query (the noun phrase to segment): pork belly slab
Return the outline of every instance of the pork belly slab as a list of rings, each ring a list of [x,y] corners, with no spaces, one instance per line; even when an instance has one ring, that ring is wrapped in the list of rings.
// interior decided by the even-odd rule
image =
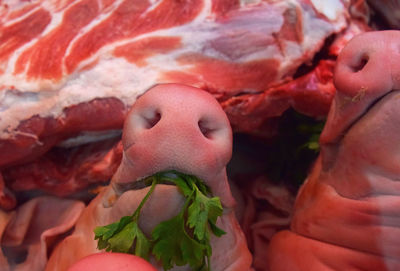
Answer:
[[[290,231],[279,232],[273,239],[268,254],[269,267],[271,271],[286,270],[381,270],[392,271],[400,269],[400,218],[399,148],[400,136],[400,31],[386,31],[365,33],[356,37],[348,43],[339,56],[335,74],[335,84],[338,90],[326,124],[320,139],[321,153],[310,175],[301,189],[297,197]]]

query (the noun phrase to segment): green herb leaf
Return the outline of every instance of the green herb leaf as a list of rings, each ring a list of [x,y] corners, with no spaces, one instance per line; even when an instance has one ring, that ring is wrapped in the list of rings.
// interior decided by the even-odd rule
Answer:
[[[98,240],[98,249],[106,249],[108,252],[110,249],[110,244],[108,243],[108,239],[109,239],[114,235],[120,231],[128,224],[133,220],[130,216],[125,216],[120,219],[120,221],[101,227],[96,227],[94,231],[95,235],[95,240]]]
[[[130,253],[133,244],[136,240],[135,252],[134,254],[143,258],[148,259],[149,253],[151,247],[151,243],[141,230],[139,228],[137,223],[132,221],[123,228],[123,229],[108,240],[110,247],[109,251],[117,252]]]
[[[101,237],[96,238],[95,236],[95,240],[98,240],[98,244],[97,247],[99,250],[106,249],[107,249],[107,248],[109,245],[107,240],[105,239],[104,241],[102,237]]]
[[[214,235],[218,236],[216,237],[220,237],[225,234],[227,233],[215,225],[215,223],[214,223],[209,220],[209,222],[210,228]]]
[[[164,269],[167,270],[171,269],[174,265],[181,266],[188,264],[193,268],[197,268],[203,264],[204,264],[204,252],[206,247],[189,236],[185,230],[183,212],[169,220],[161,223],[153,230],[152,236],[155,241],[155,244],[152,251],[156,258],[157,259],[162,261]]]
[[[132,216],[124,216],[117,222],[104,226],[96,227],[94,230],[95,236],[95,240],[98,240],[98,249],[104,249],[108,251],[130,253],[136,240],[135,254],[143,258],[148,259],[150,249],[152,245],[151,243],[138,226],[138,221],[141,209],[148,198],[154,190],[157,182],[153,179],[151,188],[145,196]]]
[[[150,250],[157,260],[161,260],[164,270],[168,270],[176,266],[190,265],[194,270],[209,270],[212,251],[210,243],[210,235],[214,234],[219,237],[226,233],[216,226],[217,218],[222,215],[223,209],[220,201],[218,197],[207,197],[212,192],[201,180],[194,176],[185,174],[175,171],[170,171],[166,172],[161,172],[147,178],[143,181],[153,184],[151,188],[132,215],[121,218],[119,222],[116,222],[106,226],[98,227],[94,230],[95,234],[95,239],[98,240],[98,249],[104,249],[115,252],[132,253],[148,260]],[[162,222],[154,228],[151,240],[142,232],[138,225],[139,218],[141,209],[155,188],[155,184],[167,184],[175,184],[179,189],[186,199],[184,206],[178,215],[166,221]]]
[[[133,243],[136,236],[135,235],[135,222],[130,222],[130,223],[126,225],[123,229],[111,237],[108,241],[110,245],[108,249],[107,248],[108,251],[119,252],[128,253]]]
[[[95,239],[99,238],[101,235],[103,239],[108,239],[112,236],[117,232],[121,230],[126,225],[131,222],[131,217],[129,216],[125,216],[120,219],[120,221],[113,223],[103,227],[96,227],[94,231],[96,236],[95,235]]]
[[[188,209],[188,226],[194,229],[194,236],[200,240],[204,240],[206,237],[205,233],[206,233],[208,229],[207,227],[209,219],[212,223],[216,223],[217,218],[222,215],[223,210],[219,198],[216,197],[212,198],[207,197],[197,189],[195,191],[195,196],[192,203]]]
[[[190,197],[193,192],[193,187],[192,183],[186,181],[184,177],[183,179],[180,175],[182,174],[178,174],[176,178],[168,178],[164,177],[163,179],[167,180],[173,183],[180,189],[182,193],[185,197]]]

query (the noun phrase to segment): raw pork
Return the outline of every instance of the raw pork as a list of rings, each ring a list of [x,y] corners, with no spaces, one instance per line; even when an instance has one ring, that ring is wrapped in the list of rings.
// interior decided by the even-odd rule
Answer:
[[[44,1],[0,1],[0,167],[23,163],[41,155],[62,140],[95,131],[106,131],[121,128],[127,110],[137,97],[156,84],[169,82],[184,83],[206,89],[222,101],[227,101],[227,112],[233,113],[237,101],[234,97],[242,94],[261,93],[272,87],[290,80],[301,64],[310,61],[323,45],[326,38],[347,28],[354,13],[363,1],[338,0],[325,2],[292,0],[284,1],[194,0],[187,1],[163,0],[154,1],[140,0],[112,0]],[[307,107],[307,113],[314,115],[325,115],[329,104],[324,93],[321,99],[318,90],[298,96],[287,89],[280,95],[275,92],[271,96],[264,94],[264,112],[273,111],[269,115],[279,116],[283,110],[282,103],[288,106],[313,97],[325,104],[314,112]],[[230,117],[239,116],[244,106]]]
[[[184,1],[177,9],[171,9],[176,3],[172,1],[140,1],[120,1],[16,2],[1,5],[2,14],[0,28],[2,32],[0,50],[0,164],[6,185],[13,190],[43,190],[58,195],[70,195],[95,182],[106,182],[113,174],[120,161],[120,153],[113,143],[130,104],[149,87],[160,82],[182,82],[209,90],[220,101],[235,130],[267,137],[276,136],[276,123],[284,111],[291,107],[308,116],[321,117],[326,116],[335,91],[332,81],[332,72],[336,56],[346,42],[354,35],[367,30],[368,10],[364,1],[333,1],[323,4],[319,1],[252,1],[222,0]],[[108,140],[79,150],[56,148],[48,153],[50,148],[56,144],[66,147],[100,140]],[[333,34],[337,34],[329,48],[315,57],[324,44],[329,45]],[[14,207],[9,200],[7,204],[0,203],[4,210]],[[26,24],[32,24],[34,29],[25,34]],[[128,9],[133,4],[137,9]]]
[[[217,221],[217,225],[227,233],[221,237],[211,236],[212,255],[210,269],[217,271],[245,271],[250,270],[252,259],[243,233],[235,217],[234,211],[235,201],[230,191],[225,168],[232,155],[232,134],[228,119],[216,100],[206,92],[195,88],[174,84],[156,86],[139,98],[128,115],[124,126],[123,141],[124,154],[121,164],[108,187],[103,190],[85,209],[75,227],[75,231],[61,242],[52,254],[46,269],[50,271],[63,271],[80,259],[91,254],[99,253],[93,231],[96,226],[102,226],[118,221],[122,216],[132,215],[150,187],[133,190],[127,189],[143,178],[165,170],[174,170],[197,176],[209,186],[214,195],[219,197],[225,212]],[[145,234],[149,236],[156,225],[177,215],[184,203],[184,199],[177,186],[158,184],[143,208],[139,225]],[[171,270],[190,270],[189,266],[175,267]],[[162,266],[153,259],[153,264],[162,270]]]
[[[400,269],[400,218],[400,185],[398,177],[400,173],[399,161],[400,109],[400,31],[367,32],[356,37],[345,47],[339,56],[335,74],[335,83],[338,90],[320,141],[321,145],[321,154],[310,175],[301,189],[296,200],[291,230],[278,233],[273,239],[268,254],[270,271],[291,270],[330,270],[385,270],[392,271]]]

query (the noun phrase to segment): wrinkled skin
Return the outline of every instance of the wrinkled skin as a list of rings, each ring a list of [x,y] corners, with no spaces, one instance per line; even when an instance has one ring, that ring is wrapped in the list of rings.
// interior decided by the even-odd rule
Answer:
[[[274,237],[268,252],[269,267],[271,271],[292,270],[400,270],[400,135],[400,31],[384,31],[366,33],[355,38],[344,48],[339,57],[335,72],[335,82],[337,93],[325,127],[320,139],[321,153],[310,175],[301,189],[296,201],[294,214],[290,231],[282,231]]]
[[[7,212],[0,211],[0,235],[1,239],[0,260],[0,271],[43,271],[46,265],[48,259],[48,255],[56,243],[72,230],[85,206],[83,202],[77,200],[65,199],[48,196],[40,196],[30,200],[21,205],[15,210],[11,212]]]
[[[196,175],[209,185],[214,195],[220,197],[225,212],[216,224],[228,233],[220,238],[211,238],[213,253],[211,260],[211,269],[215,271],[224,270],[250,270],[251,258],[244,236],[236,219],[233,210],[235,203],[230,191],[225,168],[231,156],[232,136],[228,119],[218,103],[210,94],[195,88],[173,84],[156,86],[139,98],[128,115],[124,125],[123,140],[123,159],[109,186],[102,191],[89,205],[81,216],[72,235],[63,240],[52,255],[46,270],[65,270],[80,259],[88,255],[100,252],[96,248],[97,243],[94,239],[93,229],[97,226],[109,224],[118,220],[122,217],[133,213],[149,189],[131,190],[124,192],[126,185],[157,172],[172,169],[185,173]],[[183,197],[175,186],[167,185],[157,185],[153,193],[142,209],[139,225],[148,236],[154,227],[160,222],[171,218],[179,212],[183,204]],[[163,269],[153,258],[152,263],[159,270]],[[190,270],[189,267],[179,267],[172,270]]]

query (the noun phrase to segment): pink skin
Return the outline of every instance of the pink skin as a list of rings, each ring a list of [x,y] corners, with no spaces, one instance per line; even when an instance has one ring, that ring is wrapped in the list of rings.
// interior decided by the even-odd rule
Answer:
[[[337,93],[321,138],[321,155],[297,197],[290,231],[281,232],[274,237],[268,252],[271,271],[285,270],[400,270],[400,91],[400,31],[384,31],[365,33],[355,38],[344,48],[339,57],[335,75]],[[359,65],[362,58],[368,59],[365,66]]]
[[[399,58],[400,46],[398,40],[400,35],[399,31],[381,31],[377,39],[377,32],[367,32],[352,39],[341,52],[338,58],[334,76],[334,82],[337,89],[336,95],[330,110],[326,126],[321,136],[321,144],[332,144],[336,142],[341,138],[352,123],[363,114],[368,107],[374,102],[392,90],[400,89],[400,67]]]
[[[128,183],[164,170],[174,169],[185,173],[189,173],[197,176],[206,182],[214,193],[219,196],[226,207],[233,207],[234,203],[227,180],[225,168],[230,159],[232,152],[232,134],[228,119],[217,101],[205,91],[181,85],[169,84],[154,87],[138,100],[125,121],[123,140],[124,153],[121,165],[113,178],[113,184]]]
[[[74,264],[68,271],[116,271],[114,270],[123,271],[156,271],[156,269],[149,263],[143,259],[137,256],[121,253],[98,253],[86,257]]]
[[[252,257],[246,245],[246,241],[233,212],[235,201],[232,197],[227,178],[225,167],[231,157],[232,137],[229,121],[217,101],[207,92],[191,87],[173,84],[155,86],[138,99],[126,118],[123,135],[123,159],[110,185],[101,192],[89,205],[81,216],[72,235],[65,238],[52,254],[46,271],[64,270],[83,257],[98,252],[94,238],[93,229],[97,226],[107,225],[118,220],[123,216],[130,215],[134,212],[150,187],[125,191],[126,186],[145,177],[164,170],[177,170],[181,172],[196,175],[209,185],[214,195],[220,197],[225,212],[216,224],[228,233],[220,238],[211,238],[213,253],[211,260],[211,268],[215,271],[243,271],[250,270]],[[143,207],[139,224],[145,234],[150,235],[153,228],[159,223],[175,216],[181,209],[184,199],[176,186],[166,185],[157,185],[153,193]],[[151,262],[158,270],[162,270],[161,265],[151,258]],[[172,270],[190,270],[190,267],[179,267]]]

